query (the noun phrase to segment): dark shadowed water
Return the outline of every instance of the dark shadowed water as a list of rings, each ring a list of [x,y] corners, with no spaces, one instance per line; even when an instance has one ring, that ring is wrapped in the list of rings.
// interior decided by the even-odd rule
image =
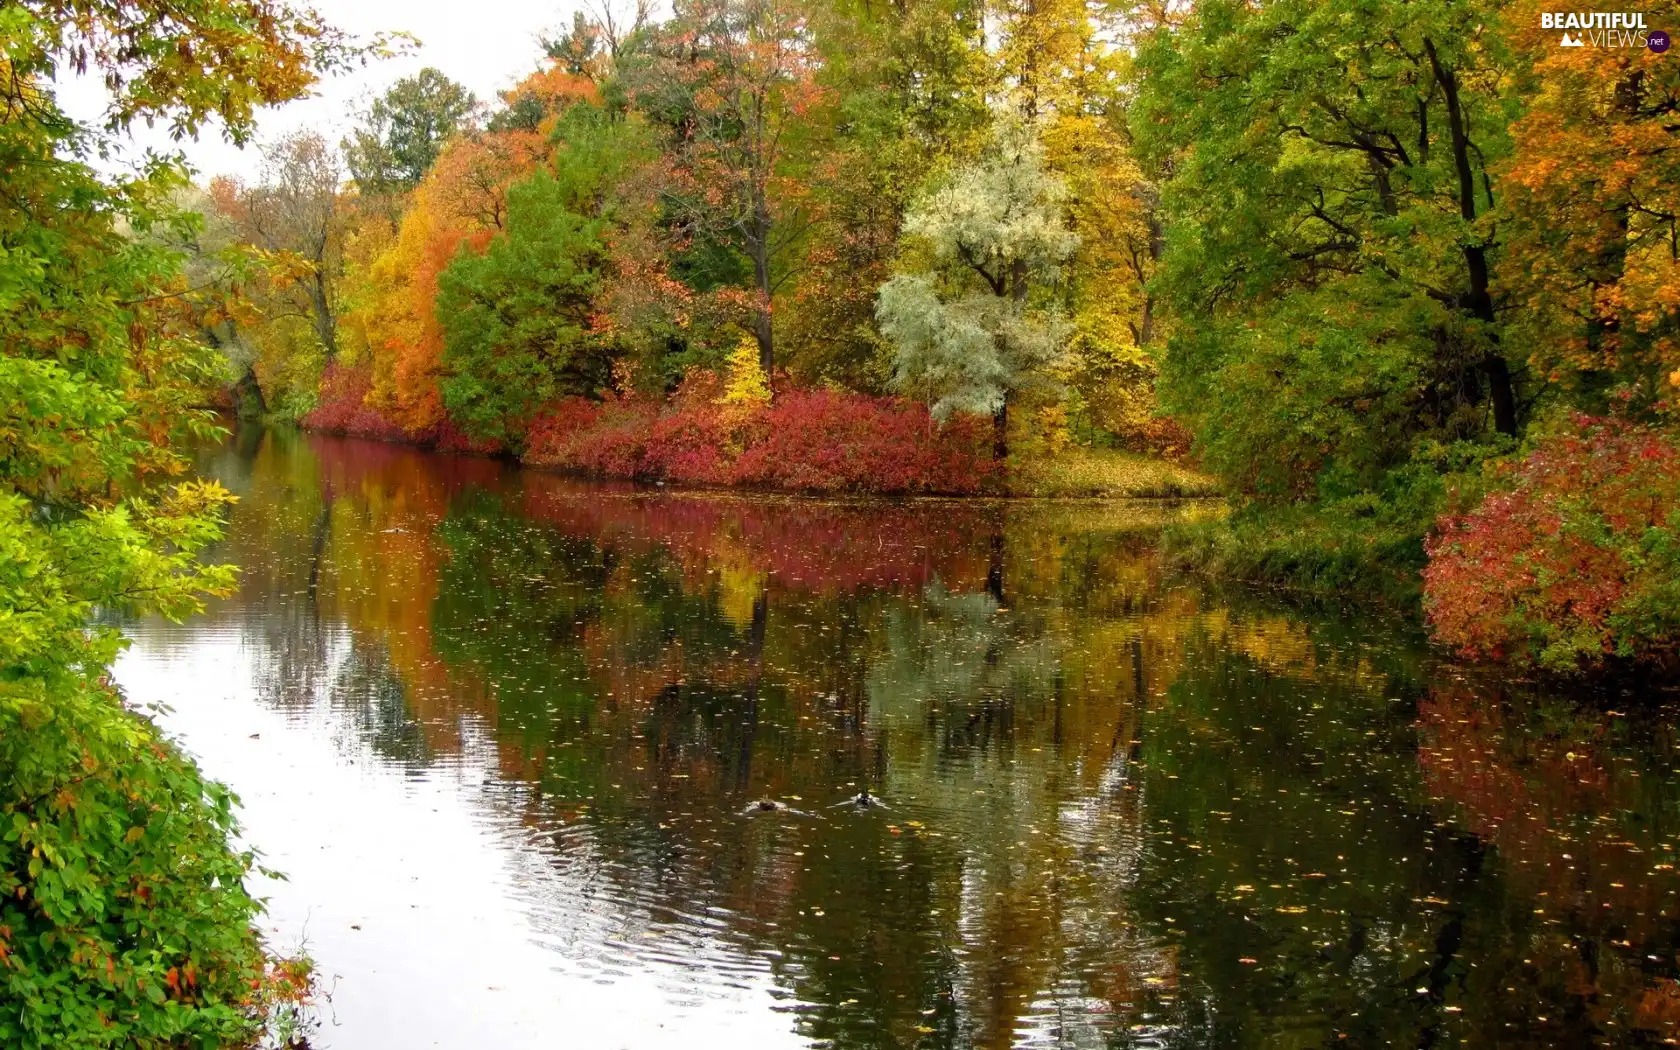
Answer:
[[[1680,738],[1658,697],[1570,698],[1441,664],[1406,625],[1314,614],[1161,576],[1153,554],[1155,529],[1176,510],[1108,504],[844,503],[597,487],[482,460],[282,432],[245,431],[203,464],[240,497],[221,556],[243,567],[241,593],[184,626],[141,622],[118,675],[136,701],[170,703],[165,725],[244,798],[247,836],[290,881],[265,883],[276,945],[312,952],[332,994],[316,1045],[351,1050],[672,1047],[1585,1047],[1672,1043],[1679,1017]],[[865,789],[886,807],[842,804]]]

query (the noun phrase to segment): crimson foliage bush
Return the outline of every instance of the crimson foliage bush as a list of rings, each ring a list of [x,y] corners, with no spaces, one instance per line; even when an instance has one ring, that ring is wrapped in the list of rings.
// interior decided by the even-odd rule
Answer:
[[[453,421],[447,419],[435,427],[419,433],[410,433],[365,402],[371,387],[371,373],[366,367],[356,368],[346,367],[336,362],[328,366],[322,378],[317,406],[303,418],[303,425],[309,429],[334,434],[424,445],[444,452],[482,454],[495,454],[504,448],[499,441],[474,438]]]
[[[1443,519],[1426,548],[1430,560],[1424,572],[1426,613],[1435,638],[1468,656],[1498,658],[1560,670],[1596,669],[1612,658],[1648,663],[1672,658],[1680,646],[1680,449],[1668,434],[1618,421],[1579,417],[1577,432],[1548,439],[1525,459],[1503,469],[1495,490],[1468,514]]]
[[[306,428],[332,433],[394,441],[413,440],[412,436],[364,402],[371,387],[371,374],[368,368],[349,368],[336,363],[329,364],[322,377],[317,407],[304,417],[303,424]]]
[[[799,491],[904,493],[917,492],[954,494],[975,492],[991,474],[989,447],[970,418],[960,416],[940,428],[933,425],[924,406],[903,401],[823,390],[786,390],[764,414],[764,437],[742,452],[731,470],[734,483]]]
[[[527,433],[527,462],[600,476],[697,484],[729,484],[808,492],[897,494],[902,493],[964,494],[978,491],[994,473],[982,428],[961,419],[936,428],[924,407],[897,400],[823,390],[782,389],[772,406],[742,409],[682,395],[665,405],[642,399],[610,397],[600,403],[572,397],[550,406]]]

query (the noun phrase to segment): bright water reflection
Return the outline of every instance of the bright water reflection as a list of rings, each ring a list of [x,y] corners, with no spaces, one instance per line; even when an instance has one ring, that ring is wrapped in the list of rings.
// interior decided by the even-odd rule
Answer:
[[[1671,713],[1652,700],[1617,715],[1434,666],[1403,627],[1311,617],[1161,579],[1151,554],[1158,509],[938,503],[856,505],[594,487],[486,462],[342,440],[246,431],[205,462],[241,498],[223,554],[245,569],[241,594],[185,627],[140,623],[119,675],[135,699],[171,702],[167,724],[245,799],[248,834],[292,880],[270,887],[278,943],[305,941],[336,987],[323,1045],[348,1048],[474,1047],[1561,1046],[1661,1044],[1680,1020],[1674,861],[1680,788]],[[835,805],[866,788],[888,808]],[[745,812],[759,798],[781,800],[789,811]]]

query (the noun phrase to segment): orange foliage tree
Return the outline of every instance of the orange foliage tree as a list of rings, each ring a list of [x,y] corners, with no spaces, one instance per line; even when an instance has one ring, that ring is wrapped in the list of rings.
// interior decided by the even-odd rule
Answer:
[[[683,226],[727,242],[745,256],[752,270],[752,328],[764,372],[774,372],[772,302],[791,272],[784,259],[809,227],[805,182],[790,173],[791,147],[802,126],[820,126],[811,113],[826,95],[815,79],[820,62],[803,13],[786,0],[696,0],[677,4],[675,16],[638,81],[638,104],[672,122],[667,203]]]
[[[445,414],[439,383],[442,375],[443,330],[435,310],[439,275],[463,246],[479,252],[506,222],[508,188],[544,165],[550,147],[546,131],[554,113],[573,101],[594,98],[594,87],[588,80],[552,67],[534,74],[504,95],[508,101],[533,100],[550,115],[535,121],[469,133],[450,141],[413,195],[409,207],[388,246],[370,254],[356,280],[361,290],[347,325],[355,329],[368,352],[372,379],[368,403],[412,434],[426,432],[444,422]]]
[[[1671,56],[1641,48],[1558,48],[1556,31],[1539,29],[1542,3],[1531,0],[1513,7],[1509,20],[1515,41],[1532,56],[1535,90],[1525,114],[1513,127],[1514,150],[1503,174],[1508,249],[1521,263],[1502,268],[1528,306],[1526,317],[1536,351],[1534,362],[1551,379],[1593,396],[1620,384],[1644,407],[1673,401],[1680,378],[1680,142],[1680,67]]]

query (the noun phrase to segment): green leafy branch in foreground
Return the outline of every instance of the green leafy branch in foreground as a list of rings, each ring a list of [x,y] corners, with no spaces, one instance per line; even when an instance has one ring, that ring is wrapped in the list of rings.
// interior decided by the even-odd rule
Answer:
[[[216,117],[236,141],[248,135],[254,108],[303,94],[321,67],[363,56],[308,10],[214,0],[64,3],[41,0],[0,9],[0,1043],[8,1047],[229,1047],[255,1043],[276,1010],[309,994],[307,965],[271,959],[254,924],[262,908],[245,886],[255,857],[232,848],[234,800],[119,696],[106,671],[124,642],[109,618],[153,611],[179,620],[235,585],[232,567],[200,564],[197,557],[220,535],[222,511],[233,498],[216,483],[191,479],[175,443],[214,432],[211,417],[195,408],[218,365],[196,322],[204,310],[172,244],[189,240],[195,223],[169,203],[187,182],[178,163],[154,158],[133,175],[107,179],[84,162],[134,119],[163,120],[180,136]],[[83,128],[59,110],[50,84],[66,70],[97,72],[113,94],[105,133]]]

